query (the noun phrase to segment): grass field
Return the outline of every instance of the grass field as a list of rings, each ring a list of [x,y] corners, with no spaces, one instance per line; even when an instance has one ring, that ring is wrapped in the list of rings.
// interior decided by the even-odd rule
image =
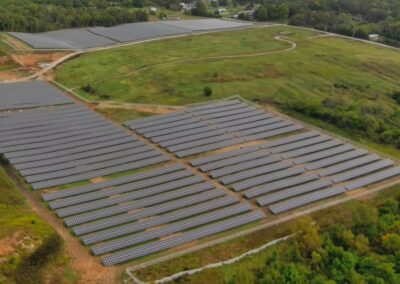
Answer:
[[[347,96],[350,92],[346,94],[332,87],[336,83],[348,83],[360,89],[355,95],[372,96],[391,92],[400,88],[399,78],[400,74],[400,53],[339,38],[309,38],[317,33],[290,27],[272,27],[268,28],[226,32],[153,42],[84,55],[61,66],[57,69],[56,79],[70,88],[79,88],[88,82],[95,88],[95,93],[91,95],[80,91],[83,95],[96,99],[106,96],[113,100],[124,102],[159,103],[166,104],[184,104],[207,100],[201,94],[205,85],[211,86],[214,91],[214,99],[239,94],[248,99],[257,100],[268,100],[281,103],[291,99],[305,98],[319,100],[330,95]],[[289,44],[280,42],[273,38],[278,32],[292,32],[286,37],[291,41],[296,42],[298,46],[295,50],[285,53],[234,59],[217,59],[172,63],[177,60],[221,55],[244,54],[281,50],[287,48]],[[161,64],[138,73],[117,78],[112,78],[155,64]]]
[[[22,283],[26,284],[47,283],[73,283],[78,279],[69,265],[69,259],[64,250],[62,241],[52,227],[34,213],[25,199],[5,172],[0,166],[0,271],[0,283]]]

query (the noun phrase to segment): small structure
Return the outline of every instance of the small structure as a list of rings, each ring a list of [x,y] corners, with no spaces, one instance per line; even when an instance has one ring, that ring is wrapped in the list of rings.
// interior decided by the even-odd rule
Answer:
[[[378,34],[369,34],[369,40],[374,41],[379,41],[380,35]]]

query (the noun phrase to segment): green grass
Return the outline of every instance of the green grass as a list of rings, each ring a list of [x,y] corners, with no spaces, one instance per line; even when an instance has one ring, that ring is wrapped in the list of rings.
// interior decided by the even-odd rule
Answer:
[[[18,65],[10,56],[10,55],[12,52],[12,50],[10,46],[3,42],[4,35],[0,34],[0,58],[3,57],[8,57],[7,61],[0,63],[0,71],[4,71],[16,68]]]
[[[76,275],[69,265],[69,257],[64,253],[62,242],[60,238],[53,228],[42,219],[32,210],[24,197],[15,186],[2,167],[0,167],[0,240],[2,262],[0,266],[0,283],[27,283],[43,283],[46,279],[52,281],[57,281],[60,279],[65,279],[63,283],[72,283],[76,281]],[[38,264],[34,259],[35,253],[40,251],[42,260]]]
[[[135,110],[124,109],[114,108],[97,108],[96,111],[100,113],[117,123],[122,125],[124,121],[131,120],[143,117],[147,117],[153,115],[152,113],[142,112]]]

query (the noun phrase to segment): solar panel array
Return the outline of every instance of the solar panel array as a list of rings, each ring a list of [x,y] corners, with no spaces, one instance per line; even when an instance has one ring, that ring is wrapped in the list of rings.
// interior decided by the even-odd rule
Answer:
[[[125,130],[119,128],[98,114],[81,105],[74,104],[52,107],[16,112],[2,113],[0,119],[0,152],[19,172],[34,189],[39,189],[62,185],[148,166],[171,160],[168,156],[162,153],[153,146],[143,142],[136,136],[128,134]]]
[[[9,34],[16,38],[21,40],[36,49],[85,49],[113,45],[119,43],[125,43],[162,37],[189,34],[199,31],[209,31],[236,28],[250,26],[252,23],[246,23],[230,21],[218,19],[202,19],[198,20],[164,21],[156,22],[148,22],[125,24],[112,27],[100,27],[77,29],[68,29],[34,34],[30,33],[10,32]]]
[[[174,27],[188,29],[194,31],[200,32],[202,31],[219,30],[237,28],[249,26],[253,25],[250,23],[241,22],[228,20],[212,19],[199,19],[195,20],[191,20],[173,21],[165,21],[161,23]]]
[[[74,188],[67,190],[43,194],[43,198],[56,213],[59,217],[63,218],[66,225],[71,228],[74,234],[80,237],[85,245],[90,245],[93,255],[104,255],[103,264],[107,266],[134,259],[208,236],[265,218],[261,210],[254,210],[248,203],[240,202],[238,196],[227,195],[226,191],[220,188],[216,188],[215,185],[181,164],[176,164],[107,181]]]
[[[30,82],[25,82],[4,84],[0,84],[0,111],[20,109],[40,107],[73,103],[73,101],[56,88],[49,84],[43,81],[34,81]]]
[[[400,167],[394,166],[394,162],[389,159],[382,159],[379,155],[369,153],[365,150],[356,148],[352,145],[315,131],[308,131],[255,145],[191,160],[191,165],[198,168],[239,194],[243,195],[246,199],[255,200],[259,206],[269,206],[270,212],[277,214],[330,197],[334,196],[396,176],[400,174]]]
[[[238,100],[229,100],[210,104],[190,107],[182,111],[164,115],[130,121],[125,122],[125,125],[134,130],[141,135],[171,152],[176,154],[180,158],[190,156],[214,150],[255,140],[263,139],[292,132],[302,129],[302,126],[294,123],[283,118],[252,106]]]
[[[101,256],[105,267],[159,252],[264,219],[266,214],[255,206],[267,206],[274,215],[400,175],[400,168],[392,161],[316,131],[304,131],[302,126],[278,115],[263,110],[238,100],[228,100],[201,105],[187,107],[182,111],[130,121],[124,123],[142,136],[179,157],[192,157],[189,165],[175,163],[104,181],[62,190],[44,193],[42,197],[71,230],[86,245],[90,246],[93,254]],[[84,106],[56,100],[64,95],[47,91],[49,96],[54,96],[54,104],[66,104],[49,107],[39,104],[40,108],[22,111],[0,112],[0,152],[35,189],[47,188],[130,170],[140,169],[172,160],[169,156],[136,135],[131,135]],[[30,90],[28,85],[12,89],[9,93],[21,93],[21,99]],[[16,108],[24,107],[21,101],[16,100]],[[231,189],[230,194],[217,183]],[[218,153],[203,155],[211,150]],[[194,171],[193,166],[205,174]],[[191,156],[202,154],[198,159]],[[224,149],[231,146],[235,149]]]
[[[135,23],[119,25],[112,27],[99,27],[89,28],[88,30],[97,35],[109,38],[117,42],[122,42],[122,43],[135,41],[153,38],[186,34],[193,32],[189,29],[188,29],[166,25],[161,22],[145,22],[141,23]]]

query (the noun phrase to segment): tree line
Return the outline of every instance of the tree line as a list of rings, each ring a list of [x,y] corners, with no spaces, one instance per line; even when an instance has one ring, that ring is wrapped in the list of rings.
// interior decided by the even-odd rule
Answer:
[[[99,0],[95,1],[79,0],[0,0],[0,31],[7,31],[30,32],[39,32],[67,28],[79,28],[93,26],[111,26],[119,24],[136,22],[149,20],[147,12],[141,9],[128,9],[138,2],[137,0],[113,1],[109,1]]]
[[[322,30],[359,38],[368,39],[370,34],[378,34],[384,37],[381,40],[393,45],[400,45],[400,1],[394,0],[303,0],[261,0],[243,4],[247,5],[246,9],[250,9],[255,8],[254,18],[259,21],[288,21],[289,24],[301,26],[307,26]],[[246,20],[251,18],[246,14],[240,14],[240,18]]]

